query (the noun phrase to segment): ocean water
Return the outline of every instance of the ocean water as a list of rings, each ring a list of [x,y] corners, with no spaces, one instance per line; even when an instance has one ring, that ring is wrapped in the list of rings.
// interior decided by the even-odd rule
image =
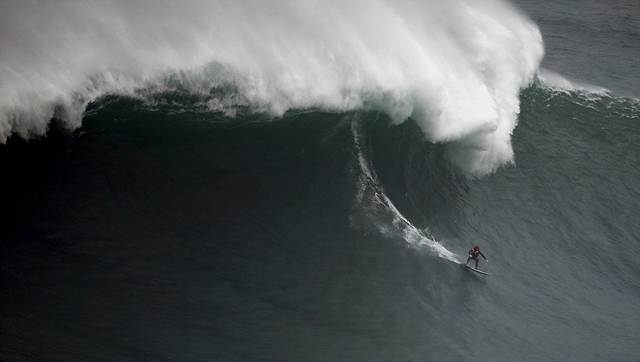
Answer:
[[[71,2],[4,1],[0,6],[0,187],[0,361],[637,361],[640,338],[640,260],[636,257],[640,236],[640,5],[635,1],[431,1],[273,2]],[[490,262],[479,261],[487,277],[462,269],[469,248],[478,244]]]

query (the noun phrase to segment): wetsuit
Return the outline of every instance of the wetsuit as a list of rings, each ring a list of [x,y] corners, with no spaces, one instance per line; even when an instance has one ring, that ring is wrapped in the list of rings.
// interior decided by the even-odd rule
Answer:
[[[479,258],[478,257],[480,254],[486,261],[487,259],[482,253],[480,250],[477,250],[477,251],[472,248],[469,252],[469,256],[466,263],[468,264],[471,259],[475,260],[476,264],[475,268],[478,269]]]

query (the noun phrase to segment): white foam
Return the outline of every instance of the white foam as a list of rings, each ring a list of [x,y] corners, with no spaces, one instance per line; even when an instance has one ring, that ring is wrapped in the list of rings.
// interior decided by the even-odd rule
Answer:
[[[141,88],[160,85],[168,73],[190,71],[191,76],[213,77],[213,81],[231,82],[252,109],[281,116],[287,109],[313,107],[341,111],[365,107],[386,111],[397,123],[413,116],[431,142],[450,142],[450,158],[471,175],[484,174],[513,159],[509,137],[517,122],[519,90],[532,80],[544,51],[540,34],[534,24],[503,1],[446,0],[260,1],[103,1],[98,2],[6,0],[0,12],[0,143],[14,132],[26,138],[43,134],[55,110],[65,110],[59,115],[70,129],[78,127],[86,104],[107,93],[130,94]],[[222,64],[227,73],[223,77],[207,72],[206,64]]]

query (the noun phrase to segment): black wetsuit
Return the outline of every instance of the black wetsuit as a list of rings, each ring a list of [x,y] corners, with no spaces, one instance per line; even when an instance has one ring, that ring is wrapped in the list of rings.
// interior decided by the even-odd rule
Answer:
[[[468,262],[473,259],[476,263],[476,269],[478,268],[478,264],[479,260],[478,256],[481,255],[485,260],[487,259],[479,250],[477,251],[472,248],[469,252],[469,256],[467,260],[467,264],[468,266]]]

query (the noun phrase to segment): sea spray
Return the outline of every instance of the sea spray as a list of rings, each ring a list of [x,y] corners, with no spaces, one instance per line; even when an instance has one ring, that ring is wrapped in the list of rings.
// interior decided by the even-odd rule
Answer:
[[[149,89],[164,90],[172,74],[189,74],[190,78],[206,78],[192,83],[206,86],[187,90],[195,92],[226,86],[238,93],[235,98],[254,111],[280,116],[291,108],[316,108],[335,111],[370,109],[386,111],[396,123],[411,117],[417,121],[429,141],[448,143],[450,160],[471,176],[489,173],[513,159],[510,136],[517,123],[519,90],[533,80],[543,53],[541,36],[535,25],[507,3],[500,1],[357,1],[289,2],[231,1],[199,2],[61,2],[10,1],[4,3],[0,21],[0,143],[15,133],[26,139],[45,134],[51,117],[59,118],[70,130],[79,127],[84,110],[88,103],[108,94],[131,95],[149,94]],[[224,102],[215,104],[217,110],[235,106]],[[222,75],[206,69],[225,69]]]

